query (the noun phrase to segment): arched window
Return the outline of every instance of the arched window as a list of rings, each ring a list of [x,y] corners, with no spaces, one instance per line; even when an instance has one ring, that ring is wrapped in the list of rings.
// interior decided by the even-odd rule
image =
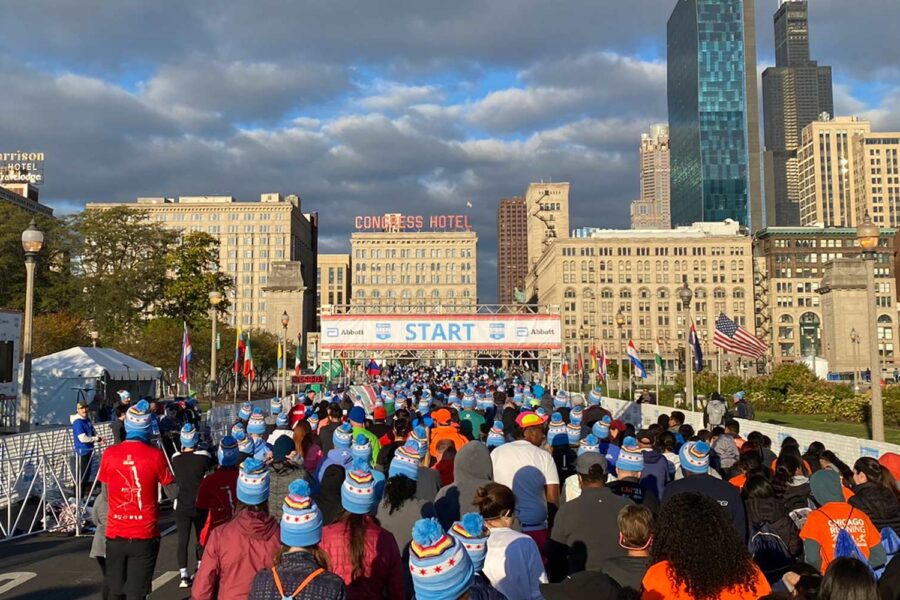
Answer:
[[[699,300],[700,299],[705,299],[707,296],[706,289],[701,287],[694,290],[694,298]]]
[[[609,288],[603,288],[601,292],[601,298],[606,299],[610,299],[614,297],[613,290]]]
[[[745,297],[745,293],[743,289],[741,288],[735,288],[732,295],[734,299],[742,299]],[[788,315],[783,315],[786,316],[790,316]]]
[[[455,290],[451,289],[447,291],[447,297],[453,299],[451,298],[455,298]]]
[[[365,297],[366,295],[364,290],[357,290],[356,293],[356,297],[360,299],[366,298]]]
[[[424,298],[425,296],[425,291],[422,289],[420,289],[416,291],[416,297],[419,298]]]
[[[722,299],[726,298],[726,292],[724,288],[718,287],[714,289],[714,298],[717,299]]]
[[[434,289],[433,291],[432,289],[432,298],[439,298],[440,296],[440,292],[438,289]]]
[[[793,322],[793,317],[788,314],[784,314],[779,317],[779,322],[785,324],[792,324]]]
[[[582,297],[586,299],[593,299],[594,297],[594,292],[592,288],[587,287],[583,289]]]
[[[389,289],[387,292],[387,297],[391,299],[397,298],[396,297],[396,293],[393,289]]]
[[[649,299],[651,296],[650,290],[647,288],[643,287],[638,290],[639,298],[644,299]]]
[[[622,299],[630,299],[632,296],[630,289],[626,288],[622,288],[619,293],[619,297]]]
[[[380,298],[380,291],[378,290],[373,290],[371,294],[373,299],[377,299]]]
[[[411,298],[411,291],[408,289],[404,289],[401,293],[402,298],[407,299]]]
[[[657,298],[661,300],[664,300],[669,298],[669,292],[667,288],[659,288],[657,291]]]

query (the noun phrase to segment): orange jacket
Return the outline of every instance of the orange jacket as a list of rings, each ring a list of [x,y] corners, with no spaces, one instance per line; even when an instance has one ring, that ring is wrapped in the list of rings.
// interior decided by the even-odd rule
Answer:
[[[437,446],[441,441],[450,439],[452,441],[457,452],[469,441],[467,438],[460,433],[457,424],[451,424],[444,426],[438,425],[431,430],[430,435],[431,435],[429,449],[430,455],[437,460],[441,459],[437,451]]]

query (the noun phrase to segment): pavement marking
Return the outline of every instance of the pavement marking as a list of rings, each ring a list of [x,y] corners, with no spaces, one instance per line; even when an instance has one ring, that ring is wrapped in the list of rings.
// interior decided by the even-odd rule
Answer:
[[[177,527],[176,525],[173,525],[168,528],[164,530],[161,532],[161,536],[165,536],[175,531],[176,531]]]
[[[0,581],[10,580],[0,586],[0,594],[3,594],[36,577],[36,573],[30,572],[13,572],[9,573],[0,574]]]
[[[179,571],[167,571],[152,581],[152,586],[151,591],[154,592],[179,575]]]

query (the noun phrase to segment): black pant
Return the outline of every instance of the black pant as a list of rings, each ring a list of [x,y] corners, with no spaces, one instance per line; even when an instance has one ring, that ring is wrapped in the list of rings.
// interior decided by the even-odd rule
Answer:
[[[145,540],[131,540],[119,538],[107,538],[106,555],[106,575],[110,592],[113,596],[122,595],[129,600],[143,600],[150,594],[154,570],[160,545],[160,539],[156,538]]]
[[[200,516],[175,512],[175,522],[177,529],[177,543],[176,552],[177,566],[180,568],[187,568],[188,556],[188,546],[190,541],[192,527],[194,531],[195,549],[195,557],[199,562],[201,554],[201,548],[199,544],[199,535],[204,523]]]

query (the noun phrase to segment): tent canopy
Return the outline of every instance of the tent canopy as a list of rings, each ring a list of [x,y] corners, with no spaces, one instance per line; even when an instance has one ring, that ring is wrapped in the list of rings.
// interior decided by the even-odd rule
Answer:
[[[112,380],[124,380],[131,381],[160,379],[162,370],[111,348],[74,347],[36,359],[32,363],[32,376],[46,376],[66,378],[100,378],[105,376]]]

